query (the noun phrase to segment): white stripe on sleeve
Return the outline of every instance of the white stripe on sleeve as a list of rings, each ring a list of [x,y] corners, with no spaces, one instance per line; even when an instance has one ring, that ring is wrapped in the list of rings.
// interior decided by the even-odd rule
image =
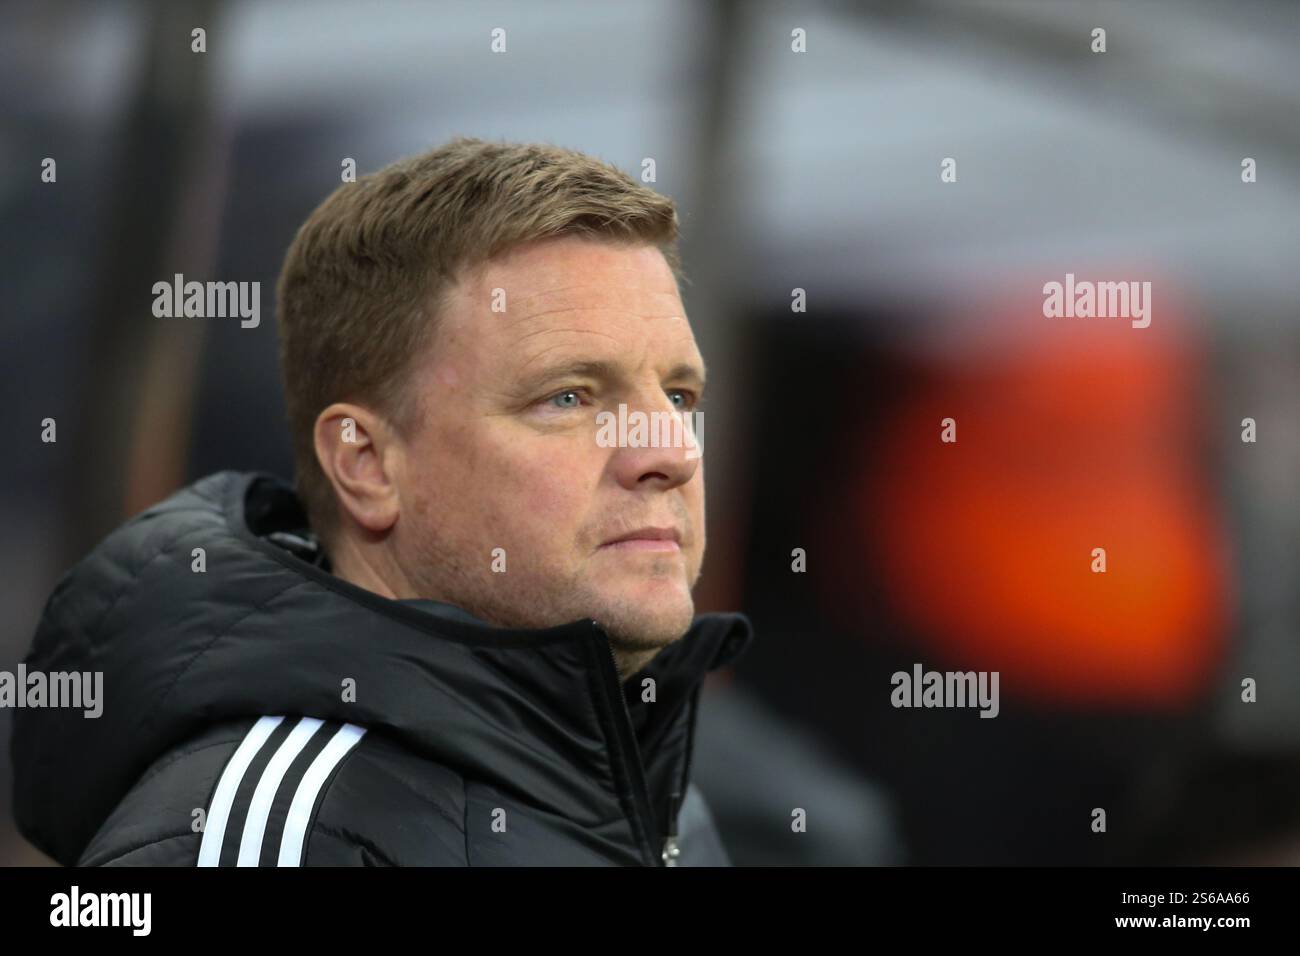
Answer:
[[[236,867],[258,866],[265,832],[274,799],[287,770],[323,722],[319,718],[305,717],[300,720],[280,746],[266,766],[253,794],[246,819]]]
[[[356,744],[366,732],[364,728],[351,724],[344,724],[318,754],[306,771],[295,793],[286,821],[278,858],[278,867],[300,867],[307,830],[318,795],[326,779],[342,759]]]
[[[237,791],[248,767],[268,738],[284,718],[280,716],[267,716],[259,719],[246,735],[224,770],[217,786],[204,826],[197,866],[204,867],[214,867],[219,866],[223,841],[229,817]]]

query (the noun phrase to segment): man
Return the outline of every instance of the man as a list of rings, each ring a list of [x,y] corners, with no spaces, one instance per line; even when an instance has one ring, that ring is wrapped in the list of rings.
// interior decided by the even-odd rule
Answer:
[[[700,401],[706,373],[678,293],[674,205],[608,165],[563,149],[459,140],[341,187],[310,216],[290,246],[278,289],[281,357],[297,472],[296,491],[269,475],[220,472],[184,489],[116,530],[62,580],[49,600],[26,664],[28,671],[103,671],[103,716],[48,709],[15,710],[16,815],[23,834],[59,861],[87,865],[657,865],[729,863],[705,805],[690,779],[694,719],[704,675],[736,658],[751,638],[743,615],[694,615],[692,594],[705,548],[703,475],[698,441],[608,441],[610,415],[686,420]]]

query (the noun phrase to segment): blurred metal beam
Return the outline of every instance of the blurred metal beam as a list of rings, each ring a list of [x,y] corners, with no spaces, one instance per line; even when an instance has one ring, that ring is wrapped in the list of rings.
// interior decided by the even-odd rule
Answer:
[[[97,266],[96,291],[87,324],[87,365],[79,381],[81,417],[72,431],[72,464],[66,479],[66,521],[60,544],[67,565],[120,521],[128,507],[128,468],[142,401],[166,402],[171,396],[147,393],[157,336],[165,333],[151,312],[153,283],[167,277],[168,251],[177,239],[182,205],[194,186],[194,171],[200,164],[212,113],[209,95],[212,53],[191,53],[191,29],[204,26],[212,43],[219,3],[214,0],[176,0],[165,4],[141,4],[147,24],[140,76],[122,124],[121,147],[113,174],[107,232],[111,237]],[[155,455],[176,455],[174,430],[165,436],[145,436]],[[196,324],[187,334],[202,334]]]

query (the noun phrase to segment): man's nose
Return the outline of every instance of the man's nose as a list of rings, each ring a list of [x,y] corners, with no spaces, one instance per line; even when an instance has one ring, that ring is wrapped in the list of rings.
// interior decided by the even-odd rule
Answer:
[[[612,466],[619,483],[630,489],[652,486],[668,489],[684,484],[693,478],[700,465],[702,450],[698,428],[698,415],[679,408],[661,393],[659,399],[650,399],[634,404],[621,404],[617,412],[617,447],[612,458]]]

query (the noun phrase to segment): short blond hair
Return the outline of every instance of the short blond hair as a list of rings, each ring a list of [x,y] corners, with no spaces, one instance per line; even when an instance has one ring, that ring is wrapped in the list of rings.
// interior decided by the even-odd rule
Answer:
[[[409,434],[419,405],[408,386],[414,360],[430,342],[443,299],[463,272],[515,247],[539,239],[579,235],[616,243],[657,246],[680,279],[676,204],[609,164],[575,151],[547,145],[496,143],[461,137],[421,155],[406,158],[337,188],[304,222],[289,247],[276,290],[281,368],[294,451],[297,489],[315,531],[327,542],[336,530],[338,517],[333,491],[316,458],[313,432],[317,415],[332,402],[352,401],[377,411],[402,434]]]

